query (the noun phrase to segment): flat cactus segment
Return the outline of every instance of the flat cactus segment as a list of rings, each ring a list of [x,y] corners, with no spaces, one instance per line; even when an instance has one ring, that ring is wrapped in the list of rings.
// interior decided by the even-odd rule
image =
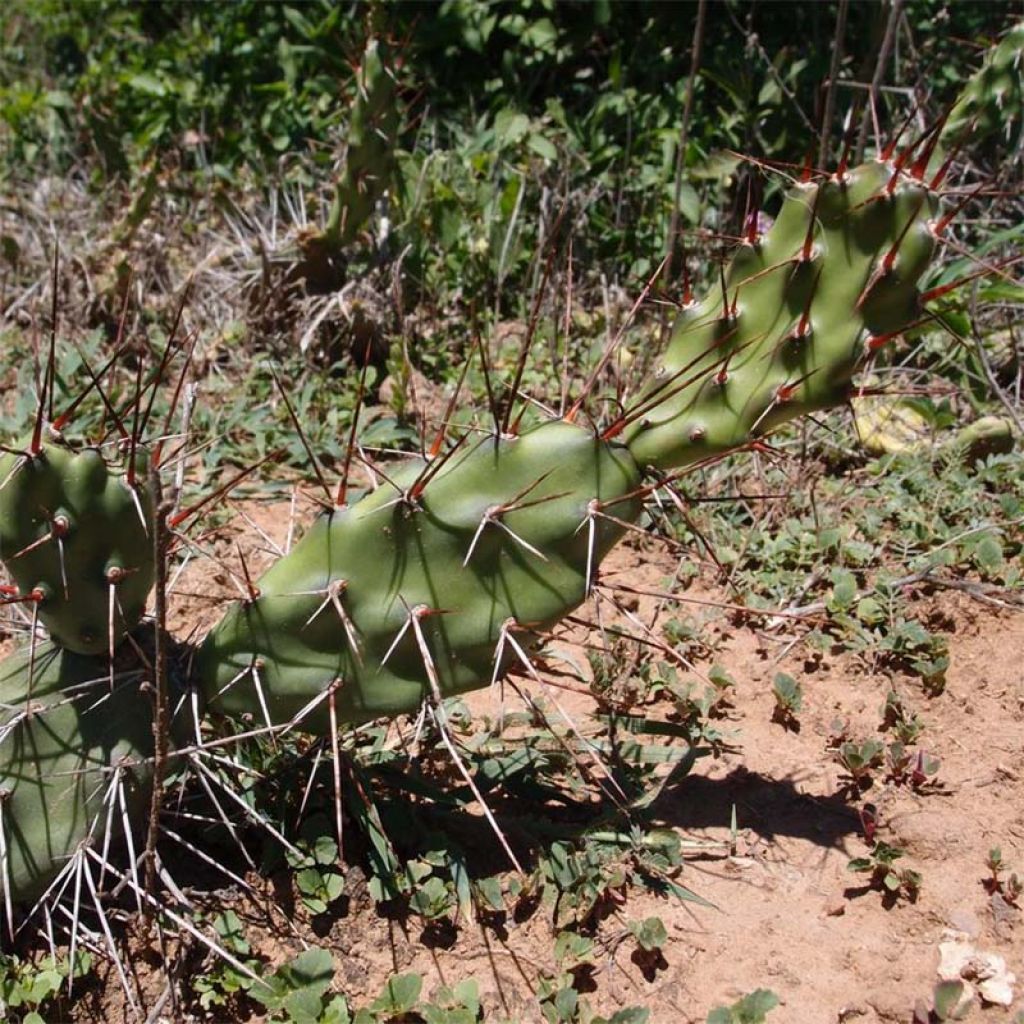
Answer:
[[[654,381],[623,437],[638,464],[666,469],[683,466],[740,446],[795,416],[844,403],[850,391],[852,375],[875,345],[912,323],[920,315],[917,283],[937,245],[930,220],[936,213],[938,200],[923,184],[887,163],[872,162],[820,183],[794,186],[769,232],[743,244],[724,273],[722,286],[681,313],[665,355],[656,368]]]
[[[367,44],[356,78],[357,92],[346,134],[347,144],[344,170],[336,188],[336,193],[323,236],[335,247],[350,244],[369,218],[377,202],[389,188],[393,172],[395,143],[401,117],[396,101],[395,81],[379,41],[373,38]]]
[[[321,517],[290,554],[278,562],[258,583],[259,597],[236,606],[205,640],[197,659],[197,677],[212,710],[234,715],[249,713],[257,723],[280,725],[303,715],[302,727],[316,731],[328,729],[329,710],[322,698],[331,689],[338,720],[351,722],[416,710],[430,691],[421,636],[444,697],[484,686],[508,665],[506,657],[495,663],[506,630],[537,630],[557,622],[585,599],[592,572],[640,511],[638,467],[623,447],[598,440],[588,429],[554,421],[516,437],[486,438],[464,453],[454,455],[422,486],[434,466],[418,462],[354,505]]]
[[[1024,107],[1024,21],[1011,28],[988,54],[982,66],[967,82],[951,112],[942,132],[941,142],[944,147],[952,147],[968,141],[975,145],[997,134],[1006,145],[1012,146],[1020,137]]]
[[[38,453],[9,454],[0,459],[0,556],[22,593],[36,602],[39,618],[57,643],[81,654],[98,654],[115,645],[140,621],[154,577],[151,504],[145,484],[145,454],[139,449],[134,458],[137,480],[130,482],[122,459],[110,464],[96,448],[75,450],[55,440],[41,444]]]
[[[106,837],[120,831],[124,820],[120,800],[129,819],[138,820],[148,805],[152,774],[151,699],[139,687],[141,673],[133,669],[112,674],[105,659],[76,654],[46,643],[33,652],[23,651],[0,663],[0,820],[5,858],[0,858],[0,883],[15,904],[35,900],[63,870],[83,842],[102,850]]]

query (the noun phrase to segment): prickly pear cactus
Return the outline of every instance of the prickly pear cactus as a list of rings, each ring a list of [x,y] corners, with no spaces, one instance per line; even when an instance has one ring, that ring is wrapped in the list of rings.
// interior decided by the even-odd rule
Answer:
[[[371,39],[367,44],[356,77],[357,92],[346,134],[345,167],[337,185],[335,197],[324,233],[325,240],[335,248],[347,245],[355,238],[390,185],[393,170],[395,143],[400,117],[395,98],[395,82],[379,40]]]
[[[937,199],[920,179],[924,165],[907,174],[901,162],[874,162],[815,184],[797,184],[767,235],[750,237],[725,272],[723,291],[684,309],[651,388],[617,421],[601,432],[564,421],[551,422],[517,437],[484,438],[471,451],[412,468],[354,506],[330,513],[258,583],[259,596],[237,606],[207,638],[196,661],[200,683],[212,709],[274,725],[292,722],[312,730],[416,709],[425,697],[441,697],[484,686],[525,656],[531,633],[556,623],[584,600],[601,559],[640,514],[641,466],[667,471],[740,446],[799,414],[843,403],[851,393],[853,373],[889,338],[920,315],[916,283],[935,248]]]
[[[1019,140],[1024,109],[1024,21],[1011,28],[997,45],[990,50],[983,65],[969,80],[953,108],[942,133],[942,142],[945,147],[953,147],[963,142],[969,135],[974,144],[992,136],[999,136],[1004,144],[1011,145]]]
[[[16,599],[35,605],[39,619],[58,643],[77,653],[90,654],[113,650],[140,619],[154,578],[151,505],[145,485],[145,453],[139,449],[132,457],[91,448],[75,449],[56,439],[27,445],[23,454],[10,453],[0,458],[0,556],[21,592]]]
[[[852,376],[886,340],[920,316],[917,282],[934,252],[938,199],[923,182],[885,162],[872,162],[819,183],[795,184],[773,225],[765,235],[751,234],[733,258],[719,288],[702,301],[689,303],[680,314],[665,355],[656,366],[654,382],[623,434],[631,452],[640,464],[669,470],[737,447],[797,416],[844,403],[852,391]]]
[[[640,513],[639,472],[628,452],[619,444],[601,441],[588,429],[554,421],[517,437],[487,438],[442,464],[417,463],[355,504],[322,516],[297,546],[259,581],[259,597],[236,606],[207,638],[197,657],[197,674],[212,709],[277,725],[300,718],[303,729],[327,729],[331,714],[348,723],[415,710],[434,687],[442,697],[477,688],[507,668],[526,632],[554,624],[586,598],[589,577],[625,528]]]
[[[151,699],[139,687],[141,672],[111,670],[107,658],[82,656],[48,643],[19,653],[0,663],[0,884],[15,904],[37,899],[88,842],[98,851],[122,834],[125,820],[138,821],[149,799],[152,769]]]

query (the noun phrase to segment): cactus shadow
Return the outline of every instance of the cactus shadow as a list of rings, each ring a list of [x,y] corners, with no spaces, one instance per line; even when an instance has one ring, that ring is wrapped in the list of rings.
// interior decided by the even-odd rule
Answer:
[[[650,817],[653,823],[690,832],[730,832],[734,807],[738,829],[748,829],[769,842],[784,838],[804,841],[820,847],[840,848],[846,838],[860,832],[860,820],[855,808],[850,805],[841,793],[823,796],[813,796],[799,789],[800,780],[789,777],[773,777],[738,766],[721,779],[692,775],[663,792],[650,808]]]

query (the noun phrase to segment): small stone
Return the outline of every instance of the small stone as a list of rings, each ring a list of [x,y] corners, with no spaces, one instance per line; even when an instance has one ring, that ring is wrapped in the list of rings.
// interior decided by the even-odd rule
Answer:
[[[972,938],[976,938],[981,933],[981,925],[979,920],[973,912],[963,906],[951,911],[948,916],[948,923],[950,927]]]

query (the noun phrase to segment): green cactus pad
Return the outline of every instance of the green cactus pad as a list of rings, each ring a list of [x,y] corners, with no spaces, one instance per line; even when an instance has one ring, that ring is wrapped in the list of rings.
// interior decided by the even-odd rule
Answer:
[[[49,644],[40,644],[33,655],[24,650],[0,664],[0,809],[7,857],[6,876],[0,874],[0,887],[8,885],[13,903],[35,900],[59,874],[81,843],[88,840],[102,850],[109,823],[112,837],[121,831],[123,819],[119,799],[110,815],[110,790],[117,769],[117,782],[122,783],[128,817],[135,821],[146,813],[153,770],[147,761],[153,750],[150,697],[139,688],[141,673],[131,668],[111,674],[106,658],[82,656]]]
[[[320,518],[300,543],[259,581],[259,598],[236,606],[206,639],[197,658],[196,675],[212,710],[278,724],[291,721],[337,681],[335,714],[348,723],[415,710],[430,691],[417,628],[426,644],[444,697],[484,686],[492,677],[503,629],[510,620],[527,631],[556,623],[586,598],[588,577],[625,528],[595,512],[594,500],[605,503],[607,514],[628,523],[639,515],[638,469],[623,447],[599,441],[588,429],[553,421],[516,438],[486,439],[449,459],[418,495],[403,499],[397,488],[411,489],[424,464],[413,465],[356,504]],[[325,730],[330,716],[324,700],[301,723],[307,730]],[[499,668],[506,668],[514,652],[507,644]],[[429,609],[412,629],[410,616],[418,609]],[[501,505],[518,505],[499,516],[494,511]]]
[[[151,503],[144,484],[146,459],[140,450],[135,463],[140,481],[129,487],[122,458],[111,465],[97,448],[73,449],[60,442],[46,441],[36,456],[9,454],[0,459],[0,555],[23,596],[36,595],[39,618],[57,643],[83,655],[109,651],[112,625],[115,646],[139,622],[154,578]]]
[[[996,46],[990,50],[982,66],[967,82],[951,112],[942,132],[941,142],[944,147],[953,147],[969,139],[975,145],[992,136],[998,136],[1006,146],[1013,146],[1020,137],[1024,107],[1024,23],[1019,23],[1010,29]]]
[[[371,39],[365,49],[361,66],[356,75],[357,92],[346,134],[345,167],[337,185],[335,197],[324,233],[325,239],[334,247],[345,246],[353,241],[390,185],[393,173],[395,144],[400,118],[395,96],[395,82],[378,39]]]
[[[683,466],[742,445],[799,415],[842,404],[850,393],[852,376],[873,346],[909,324],[920,314],[916,284],[937,244],[930,221],[937,211],[937,198],[918,181],[879,161],[822,182],[794,186],[769,232],[742,245],[724,273],[724,285],[680,314],[666,353],[656,367],[655,382],[638,404],[643,414],[628,426],[623,436],[638,464],[666,469]]]

